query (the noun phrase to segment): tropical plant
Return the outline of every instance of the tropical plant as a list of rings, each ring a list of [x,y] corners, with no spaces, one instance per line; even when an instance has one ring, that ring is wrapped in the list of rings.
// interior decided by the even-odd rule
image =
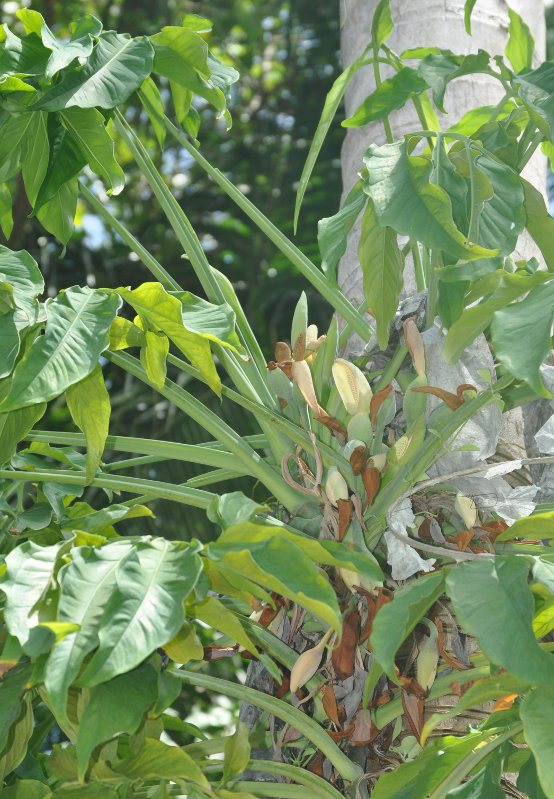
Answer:
[[[43,280],[38,266],[26,252],[0,251],[3,352],[0,397],[2,655],[0,768],[6,797],[302,797],[307,788],[319,796],[425,797],[502,796],[501,773],[519,771],[518,789],[531,797],[554,796],[550,709],[554,694],[553,644],[545,638],[554,626],[553,505],[537,505],[525,465],[550,456],[489,463],[489,441],[460,445],[476,452],[475,466],[463,473],[431,477],[428,473],[444,454],[457,449],[464,426],[484,413],[492,427],[504,408],[550,395],[551,372],[540,365],[550,349],[554,287],[550,246],[553,224],[540,193],[519,175],[539,145],[552,154],[552,63],[531,70],[532,39],[520,17],[513,13],[506,56],[457,56],[434,47],[397,55],[385,45],[392,26],[388,0],[377,8],[367,52],[337,82],[329,95],[300,184],[299,203],[344,87],[359,67],[387,62],[397,73],[381,83],[346,124],[357,125],[413,101],[423,127],[400,142],[369,147],[359,181],[336,216],[319,223],[320,270],[198,150],[197,94],[229,121],[228,88],[239,76],[212,56],[203,37],[211,25],[194,14],[148,38],[108,32],[90,15],[75,22],[70,42],[57,41],[36,11],[21,10],[24,36],[5,29],[2,55],[0,163],[4,230],[10,226],[10,182],[20,173],[36,218],[65,245],[69,240],[79,193],[133,250],[154,279],[129,288],[68,287],[42,303]],[[209,263],[196,234],[125,114],[125,102],[136,91],[160,142],[169,133],[337,311],[323,337],[309,323],[306,297],[299,297],[289,342],[278,342],[268,364],[228,279]],[[114,139],[131,153],[172,227],[206,298],[188,293],[85,185],[90,169],[114,192],[122,191],[125,176],[114,154]],[[109,435],[110,397],[102,373],[107,361],[148,385],[204,429],[211,440],[201,445]],[[263,712],[254,728],[210,739],[171,710],[183,683],[248,701]],[[201,508],[222,532],[208,544],[140,535],[140,521],[154,497]],[[427,93],[440,109],[447,82],[468,71],[485,72],[500,80],[506,95],[495,108],[476,109],[443,133]],[[485,330],[497,361],[451,390],[426,384],[431,357],[454,363]],[[337,288],[335,272],[349,230],[361,213],[366,308],[353,309]],[[267,670],[267,691],[220,679],[200,667],[205,662],[240,650]],[[260,432],[244,438],[181,385],[195,380],[249,413]],[[180,485],[124,475],[129,467],[162,459],[196,462],[212,469]],[[379,348],[386,349],[392,328],[403,337],[383,369],[339,357],[352,330],[369,343],[374,330]],[[426,322],[396,316],[406,253],[412,252],[420,288],[427,290]],[[58,433],[39,428],[47,403],[63,395],[79,433]],[[440,736],[437,725],[493,699],[497,705],[470,729]],[[514,261],[511,255],[525,227],[546,261]],[[462,489],[467,471],[489,481],[497,495],[495,505]],[[257,497],[204,490],[232,477],[249,478]],[[426,713],[434,699],[460,696],[448,714]],[[436,313],[447,332],[441,356],[433,345]],[[197,632],[204,624],[223,635],[205,649]],[[553,452],[551,421],[536,438],[543,452]],[[103,489],[107,499],[101,508],[86,502],[87,487]],[[274,759],[251,759],[251,747],[272,747]],[[134,535],[117,535],[115,524],[132,523]],[[443,623],[444,595],[450,600],[450,630]],[[509,473],[525,482],[513,488],[502,478]],[[56,726],[65,740],[55,744],[47,736]],[[477,642],[464,648],[457,627]],[[171,94],[175,126],[163,108]],[[252,780],[251,772],[264,772],[269,781]],[[200,740],[181,746],[184,734]]]

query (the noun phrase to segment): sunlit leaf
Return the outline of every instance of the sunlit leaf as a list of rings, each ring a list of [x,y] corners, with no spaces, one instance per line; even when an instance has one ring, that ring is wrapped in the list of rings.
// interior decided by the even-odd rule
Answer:
[[[554,105],[552,101],[552,87],[554,79],[554,63],[546,62],[534,70],[514,77],[514,83],[521,99],[528,109],[531,116],[543,134],[552,141],[554,137]]]
[[[102,31],[102,25],[100,21],[91,15],[88,14],[70,24],[71,36],[69,41],[62,42],[55,37],[45,23],[41,28],[41,35],[43,44],[52,51],[46,65],[45,76],[48,81],[60,70],[68,66],[77,58],[87,59],[92,52],[94,40]]]
[[[194,761],[182,748],[167,744],[155,739],[147,738],[142,747],[131,757],[120,760],[113,764],[113,768],[130,779],[135,780],[139,778],[146,779],[168,779],[173,781],[181,779],[189,780],[203,786],[208,787],[208,781]]]
[[[387,118],[392,110],[402,108],[411,97],[420,93],[427,88],[426,82],[416,71],[409,67],[404,67],[392,77],[384,80],[361,104],[352,115],[341,123],[343,127],[351,128],[361,127],[371,121]]]
[[[505,54],[512,66],[515,72],[520,72],[527,68],[531,68],[534,48],[534,40],[527,25],[521,18],[517,12],[509,7],[508,12],[510,21],[508,30],[509,36],[505,50]]]
[[[66,391],[66,402],[74,422],[85,435],[87,447],[86,479],[88,483],[93,479],[100,465],[105,443],[108,433],[110,415],[111,409],[109,395],[104,382],[101,366],[97,363],[92,372],[80,381],[69,386]]]
[[[224,758],[224,765],[222,778],[222,782],[225,783],[238,777],[247,767],[250,757],[250,753],[251,747],[248,739],[249,731],[245,724],[239,721],[236,729],[233,735],[227,737],[225,741]]]
[[[417,71],[420,77],[432,90],[433,100],[438,109],[445,113],[443,105],[444,95],[448,82],[460,76],[482,72],[490,73],[489,65],[490,55],[481,49],[477,54],[457,55],[448,50],[440,50],[440,54],[431,53],[422,60]]]
[[[111,193],[117,195],[123,188],[126,176],[114,157],[114,143],[106,130],[104,118],[96,108],[81,108],[73,107],[60,112],[60,117],[88,163],[92,170],[103,176],[109,185]]]
[[[319,220],[318,225],[318,244],[322,259],[321,269],[330,279],[336,280],[337,267],[340,259],[346,250],[347,236],[368,199],[363,191],[363,183],[360,179],[350,191],[340,209],[335,215]]]
[[[34,425],[43,415],[46,409],[46,403],[37,403],[39,404],[29,406],[6,413],[0,413],[0,464],[6,463],[11,457],[15,451],[18,442],[21,441]]]
[[[552,724],[551,711],[554,704],[554,688],[550,687],[539,686],[529,693],[522,702],[520,712],[524,727],[525,738],[532,750],[535,758],[537,772],[542,789],[549,799],[554,796],[554,740],[552,734]]]

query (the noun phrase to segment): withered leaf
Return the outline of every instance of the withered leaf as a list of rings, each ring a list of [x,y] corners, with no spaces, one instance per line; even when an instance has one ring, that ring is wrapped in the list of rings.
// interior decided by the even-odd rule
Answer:
[[[292,360],[286,360],[276,365],[285,373],[285,374],[289,380],[292,380]]]
[[[360,636],[360,642],[364,641],[371,635],[373,622],[377,613],[381,607],[389,602],[393,600],[393,592],[389,589],[381,586],[377,588],[377,595],[368,592],[361,587],[357,590],[366,598],[367,608],[367,618]]]
[[[281,684],[275,684],[274,695],[277,698],[283,698],[288,692],[290,688],[290,678],[288,674],[282,674],[282,679]]]
[[[509,694],[496,700],[493,705],[493,711],[502,710],[506,710],[510,708],[515,700],[520,694]]]
[[[341,726],[339,719],[338,712],[334,690],[332,684],[325,684],[321,690],[323,707],[328,717],[337,727]]]
[[[324,777],[323,770],[324,755],[321,750],[317,750],[315,755],[308,766],[307,765],[307,770],[313,773],[322,778]]]
[[[401,695],[402,705],[412,732],[418,741],[420,741],[424,717],[424,703],[423,699],[408,693],[402,688]]]
[[[410,694],[422,699],[425,699],[427,695],[427,691],[422,687],[414,677],[409,677],[401,675],[397,666],[395,664],[395,671],[398,683],[406,693]]]
[[[352,731],[349,741],[351,745],[360,747],[365,746],[372,742],[380,732],[379,728],[375,726],[371,720],[369,709],[360,708],[353,719],[350,728]]]
[[[353,511],[353,505],[351,499],[338,499],[337,502],[339,518],[339,523],[338,540],[342,541],[350,524]]]
[[[420,387],[411,387],[411,391],[430,394],[442,400],[451,410],[455,410],[463,404],[463,399],[460,399],[457,395],[438,387],[430,386],[422,386]]]
[[[465,551],[472,540],[474,536],[474,531],[468,529],[466,530],[458,531],[456,535],[456,541],[459,551]]]
[[[339,731],[335,731],[326,729],[327,734],[331,737],[333,741],[337,742],[346,738],[349,738],[352,733],[353,729],[352,727],[349,727],[348,730]]]
[[[385,400],[386,400],[393,390],[392,384],[390,383],[383,388],[375,392],[371,398],[370,409],[370,416],[372,428],[374,429],[378,410]]]
[[[338,421],[331,417],[323,408],[319,407],[319,411],[314,418],[328,428],[332,434],[336,437],[340,444],[343,446],[347,439],[347,432]]]
[[[367,449],[365,445],[358,445],[353,451],[350,456],[350,463],[352,470],[353,474],[356,476],[360,474],[365,464],[367,456]]]
[[[460,399],[462,403],[464,400],[463,393],[468,390],[471,390],[477,392],[477,388],[474,385],[470,384],[462,384],[458,386],[457,391],[457,395],[459,399]]]
[[[288,344],[282,341],[278,341],[275,346],[275,361],[280,362],[286,361],[291,359],[291,350]]]
[[[448,653],[444,647],[444,631],[442,622],[440,618],[435,617],[434,622],[438,629],[437,644],[438,649],[441,656],[449,665],[458,670],[465,670],[471,667],[464,663],[455,656]]]
[[[306,336],[304,332],[300,332],[297,337],[295,342],[293,344],[293,351],[292,353],[294,361],[297,362],[305,359],[304,358],[306,347]]]
[[[343,680],[352,675],[354,671],[355,657],[356,649],[359,641],[360,617],[357,611],[351,610],[345,616],[343,622],[343,629],[341,643],[332,651],[332,664],[339,679]]]
[[[503,520],[497,519],[499,520],[493,520],[479,526],[479,529],[485,530],[488,534],[490,542],[493,542],[500,533],[504,532],[504,530],[508,529],[508,524]]]
[[[372,466],[365,466],[362,470],[362,479],[366,493],[368,505],[371,505],[380,487],[381,476],[379,470]]]

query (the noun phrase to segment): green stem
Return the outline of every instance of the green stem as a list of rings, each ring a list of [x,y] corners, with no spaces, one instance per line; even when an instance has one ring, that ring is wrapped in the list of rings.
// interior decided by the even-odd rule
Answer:
[[[237,470],[237,460],[233,454],[201,444],[197,445],[192,445],[160,440],[117,436],[108,436],[105,443],[105,448],[112,450],[137,454],[155,456],[165,460],[177,460],[209,466]],[[25,436],[24,440],[50,444],[57,444],[74,447],[86,447],[86,437],[80,433],[62,433],[55,431],[32,431]],[[252,474],[249,469],[245,474]]]
[[[235,470],[216,469],[191,478],[185,482],[187,486],[197,488],[207,485],[212,485],[219,482],[232,480],[244,476],[244,472],[240,472]]]
[[[426,319],[428,328],[433,325],[436,314],[436,310],[438,298],[438,287],[437,270],[440,265],[440,256],[438,252],[432,249],[428,283],[427,312]]]
[[[399,344],[396,349],[392,357],[387,364],[380,377],[373,389],[374,393],[389,384],[396,375],[403,363],[408,352],[407,347]]]
[[[527,149],[523,154],[518,164],[517,168],[517,172],[520,173],[524,168],[530,159],[533,155],[537,148],[542,142],[544,138],[543,134],[539,131],[538,131]]]
[[[149,455],[144,455],[142,456],[138,456],[134,458],[124,459],[106,464],[103,465],[103,472],[112,472],[135,467],[163,461],[167,460],[161,456]]]
[[[232,452],[248,473],[260,480],[287,510],[292,511],[301,504],[301,495],[285,483],[280,474],[276,472],[227,424],[197,399],[167,378],[162,389],[149,380],[138,359],[122,352],[109,352],[106,357],[139,379],[168,399],[187,414]],[[264,406],[251,403],[254,407],[266,410]]]
[[[374,58],[373,61],[374,78],[375,76],[376,89],[378,89],[382,83],[378,58],[379,47],[374,42],[373,47]],[[387,143],[393,143],[394,139],[390,123],[387,115],[383,120]]]
[[[329,783],[306,769],[286,763],[257,759],[248,762],[245,770],[283,776],[295,782],[312,789],[312,792],[323,799],[342,799],[342,795]],[[224,761],[208,761],[207,765],[202,768],[203,773],[208,774],[212,772],[217,773],[222,772],[224,765]],[[263,782],[264,787],[269,783]],[[260,785],[260,781],[254,784]]]
[[[339,335],[338,344],[339,350],[345,344],[352,332],[353,328],[350,322],[346,322],[341,330]],[[365,314],[368,308],[368,304],[366,300],[363,300],[361,304],[358,306],[357,311],[360,314]]]
[[[411,238],[410,242],[412,254],[413,255],[417,292],[421,291],[427,288],[427,282],[419,248],[419,243],[415,240]]]
[[[337,285],[329,282],[318,268],[257,208],[245,196],[238,188],[204,158],[188,140],[185,134],[164,117],[160,119],[168,130],[197,162],[278,248],[344,319],[352,324],[353,329],[367,342],[372,334],[372,329],[368,322],[362,317],[340,291]]]
[[[250,703],[267,711],[282,719],[297,729],[321,750],[345,780],[353,781],[361,777],[361,769],[346,756],[329,736],[325,730],[312,719],[301,711],[270,695],[243,685],[237,684],[208,675],[189,671],[182,669],[168,669],[168,673],[190,684],[227,695]]]
[[[468,234],[467,239],[472,243],[478,243],[480,207],[477,200],[476,181],[476,173],[475,166],[471,151],[471,144],[465,139],[464,144],[468,165],[470,184],[470,216]]]
[[[166,499],[204,509],[208,507],[216,495],[212,493],[182,486],[178,486],[163,482],[117,475],[102,475],[87,483],[85,474],[67,470],[45,471],[12,471],[4,469],[0,471],[0,479],[34,482],[52,482],[85,487],[89,485],[93,487],[105,488],[117,492],[121,491],[136,494],[145,494],[151,498],[157,498]]]
[[[79,190],[81,194],[94,211],[110,225],[118,234],[131,250],[135,252],[144,264],[158,281],[168,290],[182,290],[182,288],[154,257],[143,246],[92,192],[81,182],[79,182]]]

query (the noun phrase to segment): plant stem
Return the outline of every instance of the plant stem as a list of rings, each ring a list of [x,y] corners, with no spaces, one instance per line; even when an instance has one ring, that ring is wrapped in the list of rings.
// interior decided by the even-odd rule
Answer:
[[[106,355],[110,360],[132,374],[168,399],[192,418],[208,432],[223,443],[236,457],[249,473],[262,482],[278,500],[282,504],[291,512],[302,503],[301,495],[285,483],[280,474],[275,471],[227,424],[197,399],[167,378],[163,388],[159,388],[149,380],[139,360],[123,352],[110,352]],[[255,408],[263,408],[261,404]]]
[[[378,57],[379,48],[376,43],[373,43],[373,51],[374,55],[373,62],[373,66],[376,88],[377,90],[382,83],[381,78]],[[388,116],[385,116],[383,120],[387,143],[393,143],[394,139],[390,123]]]
[[[351,334],[353,327],[350,322],[346,322],[341,330],[339,335],[338,344],[339,350],[345,343]],[[358,306],[357,311],[360,314],[365,314],[368,308],[368,304],[366,300],[363,300],[361,304]]]
[[[527,149],[523,154],[518,164],[517,168],[517,172],[520,173],[524,168],[534,153],[537,148],[542,142],[544,138],[543,134],[539,131],[538,131]]]
[[[248,761],[246,770],[283,776],[295,782],[312,789],[312,792],[323,799],[343,799],[340,793],[329,783],[306,769],[286,763],[257,759]],[[201,769],[206,774],[212,772],[218,773],[223,770],[224,762],[220,761],[208,761],[207,765]],[[264,781],[262,785],[268,785]]]
[[[238,188],[204,158],[188,140],[185,134],[165,117],[160,119],[168,130],[196,161],[267,236],[301,273],[345,320],[351,323],[353,328],[366,342],[372,334],[372,329],[368,322],[362,317],[340,291],[337,285],[329,282],[320,270],[266,217],[246,197]]]
[[[168,673],[190,684],[227,695],[248,702],[268,711],[296,728],[321,750],[345,780],[353,781],[361,777],[361,769],[346,756],[329,736],[325,730],[305,714],[281,700],[252,688],[208,675],[189,671],[182,669],[168,669]]]
[[[212,493],[184,486],[178,486],[163,482],[117,475],[102,475],[94,478],[91,482],[87,483],[84,472],[78,472],[67,470],[45,471],[14,471],[3,469],[0,473],[0,479],[14,480],[26,482],[52,482],[78,486],[89,486],[109,489],[116,492],[127,492],[137,494],[144,494],[151,498],[163,498],[206,510],[216,495]]]
[[[79,190],[81,194],[96,213],[108,223],[118,234],[129,247],[133,251],[138,255],[140,259],[158,281],[168,290],[182,290],[181,286],[126,228],[92,192],[81,182],[79,182]]]
[[[429,272],[428,285],[427,310],[427,314],[426,318],[427,322],[427,327],[429,328],[433,325],[436,314],[436,309],[438,297],[438,286],[437,273],[436,271],[440,264],[439,260],[440,256],[438,252],[432,249],[431,256],[431,260]]]
[[[373,389],[374,393],[389,384],[399,370],[403,363],[408,352],[407,347],[399,344],[396,349],[392,357],[387,364],[380,377]]]
[[[427,286],[426,276],[424,271],[418,242],[414,239],[410,239],[410,244],[413,257],[416,280],[417,292],[424,290]]]

